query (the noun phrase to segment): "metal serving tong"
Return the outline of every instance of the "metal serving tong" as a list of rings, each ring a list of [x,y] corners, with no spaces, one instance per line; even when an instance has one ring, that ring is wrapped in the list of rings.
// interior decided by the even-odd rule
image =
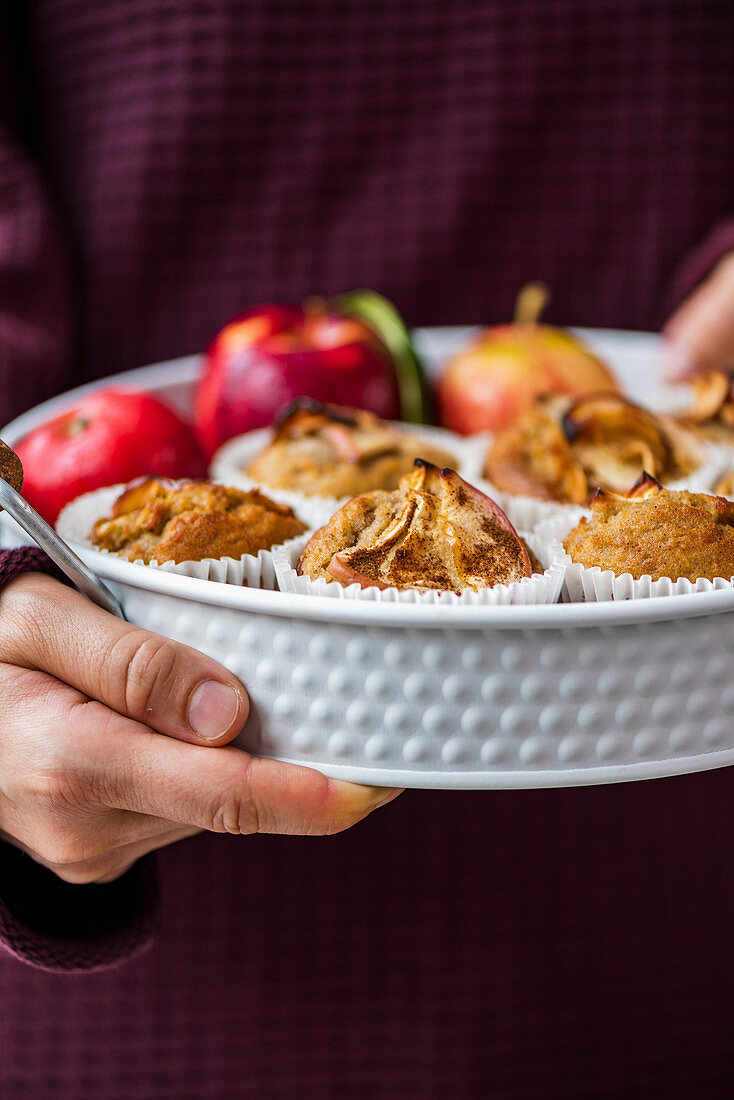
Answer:
[[[121,604],[106,585],[94,574],[51,527],[25,500],[20,494],[23,481],[23,470],[21,460],[10,447],[0,440],[0,510],[4,509],[48,556],[66,576],[76,588],[94,603],[119,618],[125,619]]]

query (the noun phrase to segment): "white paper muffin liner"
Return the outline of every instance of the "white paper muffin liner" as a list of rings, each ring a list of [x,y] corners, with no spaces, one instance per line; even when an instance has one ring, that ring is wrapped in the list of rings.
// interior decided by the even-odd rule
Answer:
[[[275,501],[287,505],[312,526],[319,527],[326,523],[348,498],[338,498],[311,496],[294,491],[269,486],[246,475],[244,471],[249,462],[271,441],[272,429],[265,428],[236,437],[223,445],[214,455],[208,471],[210,480],[246,491],[258,489]]]
[[[610,569],[604,570],[599,566],[587,567],[573,561],[563,547],[564,538],[575,528],[582,517],[591,518],[590,510],[575,508],[575,515],[568,514],[551,518],[538,525],[536,536],[541,544],[541,549],[537,556],[544,566],[549,561],[562,560],[564,567],[564,577],[562,587],[562,598],[564,602],[603,602],[650,598],[710,591],[733,587],[734,579],[716,578],[712,581],[705,578],[699,578],[694,582],[684,578],[672,579],[665,576],[654,581],[648,574],[636,579],[629,573],[617,575]]]
[[[446,440],[445,444],[447,449],[451,450],[454,446],[454,440],[458,441],[461,451],[461,469],[457,471],[466,480],[473,484],[482,479],[486,454],[493,437],[491,432],[481,432],[466,436],[462,436],[444,429],[434,429],[429,430],[440,433]],[[435,440],[436,444],[442,444],[444,439],[437,436]],[[423,429],[416,425],[408,426],[414,428],[420,433]]]
[[[479,479],[474,485],[500,506],[516,529],[530,532],[534,532],[540,523],[557,516],[576,514],[579,510],[577,505],[542,500],[527,496],[512,494],[499,489],[489,481]]]
[[[365,600],[387,603],[423,603],[443,605],[499,605],[514,604],[535,605],[556,603],[560,597],[564,574],[564,567],[561,554],[544,564],[545,572],[507,585],[499,584],[492,587],[463,593],[430,591],[423,592],[415,589],[400,590],[396,588],[380,589],[376,587],[362,588],[359,584],[343,585],[339,582],[322,579],[313,580],[296,572],[297,562],[310,537],[305,535],[273,550],[273,558],[278,586],[283,592],[344,599]],[[527,545],[540,560],[541,540],[531,534],[519,532]]]
[[[257,555],[244,555],[239,559],[228,557],[176,563],[172,561],[144,563],[140,558],[132,564],[201,579],[240,586],[275,590],[277,586],[272,550],[260,550]],[[106,555],[112,552],[94,545],[88,537],[95,521],[109,515],[115,501],[125,489],[127,485],[119,484],[82,495],[64,508],[57,519],[56,530],[66,541],[84,550]],[[308,533],[280,545],[284,548],[295,542],[302,543],[304,538],[311,537]],[[307,522],[306,517],[298,517]]]
[[[276,501],[289,505],[294,511],[316,527],[324,525],[339,508],[352,498],[348,495],[338,498],[308,495],[295,491],[272,487],[249,477],[244,472],[248,464],[272,439],[272,428],[265,428],[236,437],[223,445],[213,457],[209,470],[211,479],[220,483],[246,490],[257,488]],[[473,484],[480,475],[486,446],[476,437],[465,438],[444,429],[400,422],[391,422],[400,431],[420,438],[455,455],[457,460],[457,472],[466,480]]]

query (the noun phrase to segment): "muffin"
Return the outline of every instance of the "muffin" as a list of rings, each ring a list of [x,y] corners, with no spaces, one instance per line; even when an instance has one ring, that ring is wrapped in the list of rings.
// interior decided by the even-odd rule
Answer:
[[[573,561],[587,568],[599,567],[619,575],[628,573],[637,579],[642,577],[696,580],[734,577],[734,503],[718,496],[665,489],[647,474],[625,495],[599,491],[591,503],[591,517],[582,519],[564,540],[564,548]]]
[[[394,491],[375,490],[349,501],[308,542],[297,564],[297,573],[311,578],[369,587],[462,592],[518,581],[532,574],[533,569],[527,548],[500,507],[450,469],[441,469],[418,458],[411,473],[403,477]]]
[[[540,399],[524,414],[495,437],[486,457],[484,473],[499,489],[540,499],[582,505],[588,503],[597,488],[620,493],[646,470],[662,481],[675,481],[693,472],[704,461],[703,445],[689,432],[669,419],[656,416],[618,395],[606,393],[574,399],[564,395],[550,395]]]
[[[151,477],[127,488],[115,502],[110,516],[97,520],[89,536],[94,545],[132,561],[177,563],[228,557],[238,559],[244,555],[252,555],[304,533],[307,529],[289,507],[276,503],[257,491],[246,492],[216,484],[193,481],[178,483]]]
[[[690,383],[694,396],[694,403],[692,407],[679,415],[677,420],[685,428],[712,442],[731,444],[734,440],[734,385],[730,376],[722,372],[711,371],[693,378]]]
[[[324,404],[302,397],[286,409],[278,421],[272,441],[250,462],[245,471],[248,477],[271,488],[297,491],[305,495],[337,498],[351,496],[377,489],[394,490],[403,475],[410,471],[416,456],[441,466],[455,466],[455,456],[400,430],[366,411]]]
[[[734,472],[730,471],[718,478],[714,487],[714,492],[719,495],[726,497],[734,497]]]

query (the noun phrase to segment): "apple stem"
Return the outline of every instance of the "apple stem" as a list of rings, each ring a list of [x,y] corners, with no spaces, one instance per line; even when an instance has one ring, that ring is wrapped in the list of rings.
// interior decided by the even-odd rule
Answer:
[[[513,320],[513,324],[525,326],[536,324],[550,299],[550,292],[548,286],[541,282],[529,282],[522,287],[517,296]]]

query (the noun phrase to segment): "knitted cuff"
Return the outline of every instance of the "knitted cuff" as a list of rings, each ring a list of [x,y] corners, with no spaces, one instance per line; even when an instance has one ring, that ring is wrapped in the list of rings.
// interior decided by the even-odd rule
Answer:
[[[9,844],[0,842],[0,944],[17,958],[39,968],[54,971],[89,971],[107,968],[135,955],[149,945],[158,927],[160,916],[159,884],[154,856],[145,857],[115,882],[102,885],[70,885]],[[34,546],[0,552],[0,587],[22,573],[30,571],[44,572],[62,581],[66,579],[44,552]]]
[[[41,549],[37,547],[26,546],[15,549],[9,550],[0,550],[0,587],[22,573],[30,571],[43,572],[55,578],[66,582],[67,578]]]
[[[136,955],[149,946],[160,924],[160,890],[156,855],[147,855],[116,881],[107,884],[73,885],[65,882],[9,844],[0,842],[0,945],[17,958],[37,968],[59,972],[80,972],[107,969]]]

